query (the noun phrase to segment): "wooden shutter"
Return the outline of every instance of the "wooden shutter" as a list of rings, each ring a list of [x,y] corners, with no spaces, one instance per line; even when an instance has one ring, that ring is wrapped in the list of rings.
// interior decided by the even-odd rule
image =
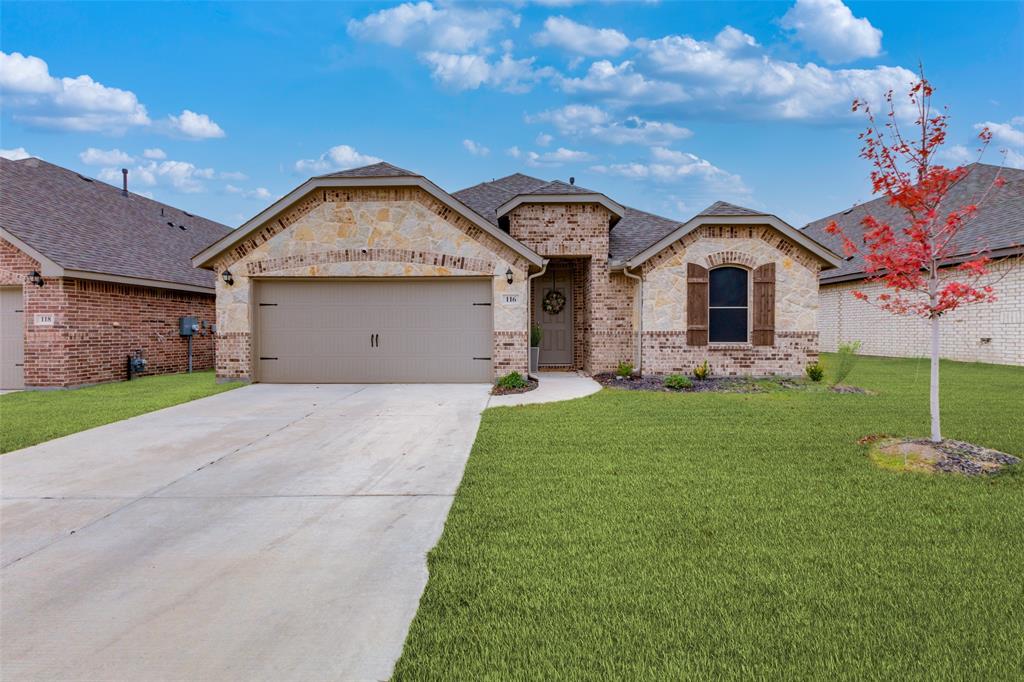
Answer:
[[[708,270],[695,263],[687,263],[687,345],[694,346],[706,346],[708,342]]]
[[[775,263],[767,263],[754,269],[752,325],[752,343],[756,346],[774,346],[775,316]]]

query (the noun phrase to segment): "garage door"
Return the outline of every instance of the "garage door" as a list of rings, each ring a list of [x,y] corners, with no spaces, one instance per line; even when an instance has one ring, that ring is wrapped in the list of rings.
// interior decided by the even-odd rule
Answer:
[[[306,280],[262,281],[257,284],[256,372],[258,381],[284,383],[491,382],[492,294],[490,279],[422,279],[410,278],[398,280]]]
[[[19,389],[24,387],[23,361],[24,357],[24,320],[22,291],[21,287],[0,288],[0,389]]]

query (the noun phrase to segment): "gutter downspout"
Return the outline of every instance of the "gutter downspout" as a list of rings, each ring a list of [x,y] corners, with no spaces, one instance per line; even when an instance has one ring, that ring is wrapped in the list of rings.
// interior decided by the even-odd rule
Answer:
[[[528,354],[530,353],[529,348],[532,348],[529,344],[529,338],[532,333],[533,320],[532,317],[532,281],[535,279],[544,275],[551,259],[543,259],[541,270],[532,275],[528,275],[527,280],[527,312],[528,334]],[[529,358],[528,365],[529,367]]]
[[[639,303],[638,308],[638,325],[637,348],[636,352],[637,356],[637,370],[640,376],[643,376],[643,350],[642,346],[643,340],[643,317],[644,311],[643,307],[644,299],[644,281],[642,275],[630,274],[628,266],[623,264],[623,274],[628,277],[634,279],[638,282]]]

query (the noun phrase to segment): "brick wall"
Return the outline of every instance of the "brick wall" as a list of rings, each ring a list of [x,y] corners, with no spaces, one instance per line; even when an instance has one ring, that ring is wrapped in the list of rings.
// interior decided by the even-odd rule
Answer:
[[[653,331],[643,333],[644,374],[661,375],[679,373],[691,375],[696,366],[706,360],[711,368],[714,376],[769,375],[799,375],[807,364],[818,359],[818,332],[775,332],[775,346],[761,347],[744,344],[729,345],[687,346],[685,331]]]
[[[42,287],[24,283],[26,274],[39,268],[38,263],[7,242],[0,239],[0,284],[22,284],[25,315],[25,347],[24,372],[26,387],[65,387],[121,380],[126,377],[126,357],[139,348],[149,363],[146,374],[183,372],[187,369],[187,340],[178,335],[178,317],[190,315],[212,323],[215,315],[214,295],[79,279],[46,277]],[[194,338],[193,369],[213,368],[213,339],[208,331]],[[35,325],[35,314],[48,313],[54,316],[54,325]]]
[[[969,305],[944,316],[941,325],[941,356],[953,360],[1024,366],[1024,264],[1018,259],[1004,259],[993,264],[991,268],[997,297],[996,303]],[[902,357],[924,357],[930,353],[930,329],[927,321],[918,318],[891,315],[853,297],[852,292],[858,289],[873,297],[884,290],[882,283],[867,283],[862,281],[825,285],[821,287],[819,323],[822,351],[835,351],[839,343],[860,341],[863,354]]]
[[[523,204],[509,214],[509,233],[547,258],[572,257],[585,257],[587,262],[575,264],[574,296],[578,299],[574,309],[575,320],[574,339],[575,348],[574,361],[577,367],[591,373],[615,370],[620,361],[632,361],[634,356],[634,328],[633,324],[634,282],[621,274],[611,274],[608,261],[610,213],[599,204]]]

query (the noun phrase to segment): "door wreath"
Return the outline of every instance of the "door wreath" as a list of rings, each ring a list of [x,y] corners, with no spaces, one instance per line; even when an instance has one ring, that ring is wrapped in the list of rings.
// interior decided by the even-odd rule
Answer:
[[[566,303],[566,296],[560,291],[553,289],[547,292],[544,297],[542,302],[543,310],[550,315],[557,315],[563,310]]]

